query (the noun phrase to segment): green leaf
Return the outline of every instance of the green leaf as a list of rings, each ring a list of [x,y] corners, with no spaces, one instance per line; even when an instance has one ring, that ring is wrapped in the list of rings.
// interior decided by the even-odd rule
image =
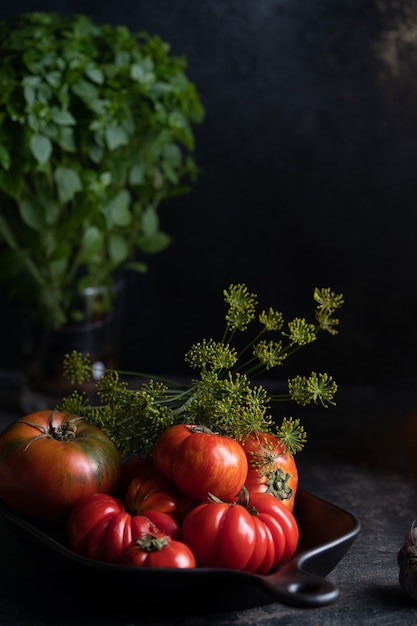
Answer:
[[[146,273],[148,269],[148,267],[145,263],[137,262],[131,262],[124,265],[124,268],[130,270],[135,271],[141,273]]]
[[[48,83],[51,87],[55,89],[60,87],[62,79],[62,73],[59,71],[53,71],[46,74],[45,73],[45,78]]]
[[[55,108],[52,111],[52,121],[59,125],[68,126],[75,125],[76,121],[72,114],[68,111]]]
[[[73,128],[69,126],[57,126],[57,133],[55,137],[55,141],[64,151],[68,152],[72,152],[72,153],[76,151],[76,147]]]
[[[89,156],[94,163],[98,164],[102,160],[104,152],[102,148],[103,147],[97,146],[99,145],[95,145],[90,148],[90,149],[88,153]]]
[[[108,148],[112,151],[120,147],[128,144],[128,136],[125,130],[122,126],[110,126],[105,129],[105,135],[106,141]]]
[[[119,265],[128,258],[129,254],[129,247],[125,237],[115,233],[112,233],[109,237],[109,254],[112,261],[115,266]]]
[[[130,169],[129,176],[128,180],[130,185],[136,186],[143,185],[145,178],[145,169],[143,164],[136,164]]]
[[[150,59],[146,59],[143,63],[135,63],[131,66],[130,75],[133,80],[145,85],[149,85],[155,82],[155,75],[153,71],[153,65]]]
[[[33,155],[36,160],[42,165],[48,162],[52,152],[52,144],[49,138],[45,136],[38,133],[34,133],[31,137],[30,142],[30,148]]]
[[[33,88],[33,87],[29,85],[24,87],[24,96],[26,101],[28,105],[33,105],[36,100],[36,92]]]
[[[128,226],[131,222],[132,217],[129,208],[131,198],[129,193],[125,190],[119,192],[116,196],[103,210],[107,217],[109,225],[110,224],[122,227]]]
[[[45,226],[43,215],[41,208],[36,202],[36,200],[23,199],[18,205],[21,218],[24,223],[31,228],[36,231],[41,231]]]
[[[100,85],[103,84],[104,80],[104,76],[102,71],[96,66],[92,64],[86,68],[85,72],[89,79],[93,82]]]
[[[156,212],[153,208],[149,207],[144,210],[142,217],[141,223],[144,235],[147,237],[152,237],[158,232],[159,228],[159,218]]]
[[[163,162],[162,165],[163,170],[166,177],[170,182],[174,185],[178,183],[178,177],[175,168],[174,168],[167,162]]]
[[[37,90],[41,82],[40,76],[34,75],[23,76],[22,82],[24,98],[27,104],[31,107],[36,101],[36,97]]]
[[[54,177],[57,187],[59,198],[62,203],[66,203],[73,199],[74,196],[77,192],[82,190],[82,184],[78,173],[73,169],[62,167],[57,167],[54,173]]]
[[[130,54],[125,50],[118,50],[115,56],[115,65],[120,68],[125,67],[129,64],[130,60]]]
[[[53,200],[52,198],[48,197],[40,196],[40,203],[44,212],[45,216],[45,221],[48,225],[52,225],[56,222],[60,212],[58,203]]]
[[[50,262],[50,273],[53,278],[58,278],[64,276],[68,268],[69,255],[68,253]]]
[[[170,143],[164,146],[163,151],[163,159],[173,167],[177,167],[181,164],[182,160],[182,153],[178,145]]]
[[[154,83],[152,87],[152,94],[158,99],[165,95],[169,93],[172,93],[174,90],[173,86],[167,82],[163,82],[159,81]]]
[[[46,83],[41,83],[37,91],[37,101],[42,103],[46,105],[52,98],[52,92],[50,86]]]
[[[87,102],[94,102],[98,96],[98,92],[96,87],[89,82],[84,80],[80,80],[72,85],[72,91],[79,97],[83,100]]]
[[[112,178],[111,173],[107,171],[104,171],[100,173],[99,179],[104,188],[108,187],[111,183],[112,182]]]
[[[160,252],[167,248],[171,243],[172,239],[169,235],[160,231],[152,236],[140,236],[138,239],[139,246],[142,251],[149,254],[152,254]]]
[[[177,129],[182,129],[186,127],[187,125],[184,115],[179,111],[173,111],[168,117],[169,123],[172,128]]]
[[[99,229],[94,226],[91,226],[84,232],[81,243],[80,256],[81,261],[90,259],[95,256],[100,249],[102,245],[103,241],[103,236]]]

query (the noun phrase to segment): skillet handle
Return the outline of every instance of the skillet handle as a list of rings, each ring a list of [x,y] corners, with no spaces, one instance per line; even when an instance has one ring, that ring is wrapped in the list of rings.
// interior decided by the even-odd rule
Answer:
[[[329,581],[325,578],[305,571],[293,564],[288,565],[274,574],[266,576],[259,576],[262,580],[263,584],[268,590],[272,598],[279,602],[299,607],[318,607],[327,605],[335,601],[339,595],[339,590]]]

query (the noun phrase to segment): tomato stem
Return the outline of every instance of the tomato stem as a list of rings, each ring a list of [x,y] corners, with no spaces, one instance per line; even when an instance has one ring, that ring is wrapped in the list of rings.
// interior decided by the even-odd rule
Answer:
[[[53,422],[55,411],[52,411],[49,417],[49,425],[48,429],[41,425],[22,419],[19,422],[34,428],[41,433],[29,441],[23,450],[24,453],[33,442],[41,438],[48,438],[60,441],[68,441],[76,439],[77,427],[75,422],[85,419],[81,417],[75,417],[72,419],[63,421],[60,426],[54,427]]]
[[[140,548],[142,550],[149,552],[159,551],[168,545],[169,541],[169,536],[160,536],[158,537],[152,533],[148,533],[136,539],[135,542]]]

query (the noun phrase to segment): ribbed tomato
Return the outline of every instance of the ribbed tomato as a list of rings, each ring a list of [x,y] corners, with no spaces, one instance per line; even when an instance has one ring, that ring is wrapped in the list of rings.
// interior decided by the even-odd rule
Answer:
[[[248,460],[248,471],[245,486],[250,494],[257,493],[269,493],[273,495],[285,505],[289,510],[293,512],[295,496],[298,486],[298,470],[294,458],[279,439],[271,433],[250,434],[242,443]]]
[[[190,547],[195,556],[197,565],[205,567],[221,567],[266,574],[275,567],[291,558],[297,547],[299,535],[297,523],[292,513],[273,496],[265,493],[249,496],[249,501],[245,503],[214,501],[199,504],[186,515],[182,527],[182,541]]]
[[[121,471],[121,456],[111,439],[98,427],[82,418],[57,411],[44,410],[32,413],[10,424],[0,435],[0,495],[6,504],[18,512],[42,521],[52,522],[63,521],[76,501],[87,495],[99,492],[113,494],[118,487]]]
[[[120,561],[122,552],[135,538],[140,537],[148,533],[162,532],[167,535],[175,537],[179,536],[179,527],[171,516],[158,511],[154,517],[151,510],[145,515],[131,515],[126,511],[122,500],[103,494],[94,494],[78,501],[73,508],[67,520],[68,543],[71,550],[86,557],[97,560],[116,563]]]
[[[150,510],[163,512],[172,515],[181,524],[185,514],[196,503],[186,496],[169,480],[159,472],[150,458],[142,458],[138,457],[129,459],[123,464],[122,473],[123,490],[121,494],[127,505],[128,510],[133,514],[143,514]]]
[[[201,426],[185,424],[177,424],[167,429],[159,436],[154,445],[152,456],[156,468],[166,477],[170,480],[186,495],[198,502],[206,501],[210,494],[222,499],[231,500],[239,493],[246,479],[248,468],[246,455],[241,445],[234,439],[213,432],[207,428]]]

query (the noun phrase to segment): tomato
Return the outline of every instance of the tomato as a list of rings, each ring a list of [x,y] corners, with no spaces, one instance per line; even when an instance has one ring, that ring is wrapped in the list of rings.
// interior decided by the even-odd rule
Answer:
[[[196,567],[196,563],[195,558],[191,550],[187,545],[180,541],[175,540],[161,533],[149,533],[132,541],[124,550],[122,556],[122,564],[138,566],[178,568],[192,568]]]
[[[182,541],[190,547],[195,556],[197,565],[207,567],[221,567],[265,574],[280,564],[288,560],[295,552],[299,536],[297,523],[292,513],[271,494],[256,494],[245,504],[214,501],[199,504],[186,515],[182,527]]]
[[[6,504],[18,512],[44,522],[54,522],[63,521],[76,501],[89,494],[100,492],[112,494],[118,488],[121,472],[121,457],[116,447],[108,436],[95,425],[80,417],[56,411],[45,410],[29,414],[9,425],[0,435],[0,495]]]
[[[181,523],[186,512],[196,503],[180,492],[178,488],[158,471],[150,458],[143,459],[138,457],[137,459],[128,461],[130,467],[124,470],[125,482],[128,476],[130,481],[126,489],[124,499],[130,512],[134,514],[142,514],[149,510],[156,511],[161,511],[165,513],[172,514],[177,521]]]
[[[284,534],[285,543],[283,551],[280,558],[281,563],[289,560],[294,554],[297,548],[299,537],[299,531],[297,522],[292,512],[279,500],[271,494],[267,493],[257,493],[253,494],[249,494],[249,505],[251,509],[255,509],[256,513],[271,529],[273,525],[279,525]]]
[[[177,500],[173,490],[173,485],[155,469],[151,460],[147,459],[142,459],[141,466],[138,466],[138,473],[130,482],[125,497],[126,502],[130,510],[137,514],[150,509],[159,510],[168,513],[172,513],[176,508],[177,504]]]
[[[246,455],[240,443],[229,437],[217,434],[204,427],[185,424],[177,424],[167,429],[159,436],[154,445],[152,456],[155,465],[160,472],[171,481],[186,495],[198,502],[206,501],[211,493],[219,498],[231,500],[239,493],[246,479],[248,468]]]
[[[293,512],[295,496],[298,486],[298,470],[294,458],[277,437],[270,433],[261,433],[257,435],[253,434],[246,438],[242,445],[246,453],[248,461],[248,471],[245,486],[251,494],[261,492],[271,493],[285,505],[289,510]]]
[[[135,455],[123,459],[122,465],[120,484],[119,490],[121,498],[124,498],[131,481],[138,473],[142,471],[145,462],[148,463],[148,459]]]
[[[96,493],[78,500],[72,509],[68,517],[67,522],[69,537],[69,544],[71,549],[76,552],[82,552],[82,545],[86,537],[95,526],[104,519],[108,519],[118,513],[125,510],[124,504],[122,500],[109,495]]]
[[[150,532],[157,532],[161,531],[165,534],[172,532],[177,536],[179,532],[179,527],[170,516],[158,511],[154,519],[158,521],[158,527],[152,518],[152,511],[147,515],[130,515],[125,509],[123,501],[105,494],[93,494],[78,501],[73,508],[67,521],[68,544],[71,550],[86,557],[102,561],[113,562],[119,562],[123,550],[133,539]]]
[[[133,538],[138,537],[152,530],[156,532],[156,528],[150,520],[143,516],[132,516],[124,510],[111,516],[104,518],[97,523],[86,537],[78,552],[86,557],[97,560],[116,563],[120,561],[122,550],[131,542]]]
[[[179,539],[181,534],[181,529],[180,524],[174,516],[175,515],[168,514],[158,510],[147,510],[142,513],[143,516],[147,518],[153,523],[155,527],[162,531],[169,536],[174,539]]]

